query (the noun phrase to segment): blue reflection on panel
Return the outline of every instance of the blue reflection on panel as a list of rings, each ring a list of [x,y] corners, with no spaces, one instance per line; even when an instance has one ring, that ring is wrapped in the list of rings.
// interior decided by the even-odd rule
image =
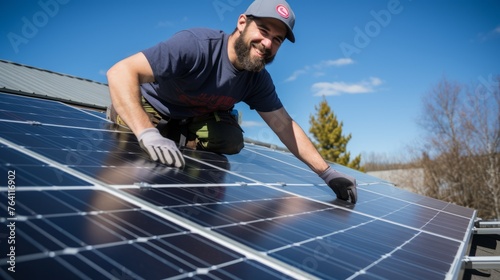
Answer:
[[[10,120],[36,122],[44,124],[53,124],[69,126],[74,126],[92,128],[103,128],[106,126],[111,126],[116,127],[101,117],[100,119],[96,114],[91,114],[83,110],[80,110],[65,104],[58,102],[12,95],[0,93],[0,119],[5,119]]]
[[[75,128],[23,124],[0,122],[0,129],[4,129],[9,132],[2,135],[7,139],[42,155],[108,184],[124,184],[129,185],[138,183],[161,184],[194,184],[246,182],[250,181],[225,171],[230,169],[230,164],[225,156],[201,151],[184,150],[186,157],[186,167],[181,170],[164,165],[150,160],[148,155],[140,148],[135,137],[129,133],[100,130],[95,131]]]
[[[64,186],[87,186],[91,184],[56,168],[31,157],[23,153],[5,146],[0,146],[0,172],[1,174],[5,174],[0,180],[0,187],[6,187],[12,184],[8,184],[9,174],[13,180],[15,187],[27,187],[34,186],[41,187]]]

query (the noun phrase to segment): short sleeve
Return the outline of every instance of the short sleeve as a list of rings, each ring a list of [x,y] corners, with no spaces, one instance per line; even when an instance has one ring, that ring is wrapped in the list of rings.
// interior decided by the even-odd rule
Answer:
[[[276,91],[275,86],[270,75],[267,70],[263,70],[257,75],[251,83],[254,85],[249,95],[243,101],[249,105],[250,109],[255,110],[261,112],[269,112],[274,111],[283,107],[281,102]]]

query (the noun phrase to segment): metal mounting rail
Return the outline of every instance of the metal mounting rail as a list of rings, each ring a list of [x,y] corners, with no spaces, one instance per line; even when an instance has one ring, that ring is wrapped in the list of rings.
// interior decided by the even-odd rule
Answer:
[[[485,234],[500,234],[500,221],[485,221],[479,220],[481,221],[476,221],[473,230],[474,234],[482,235]]]
[[[500,256],[478,256],[480,257],[472,256],[466,256],[463,261],[465,266],[465,269],[500,269]]]
[[[500,269],[500,256],[465,256],[463,260],[464,268],[467,269]],[[474,223],[473,232],[476,235],[500,235],[500,221],[487,221],[479,220]]]

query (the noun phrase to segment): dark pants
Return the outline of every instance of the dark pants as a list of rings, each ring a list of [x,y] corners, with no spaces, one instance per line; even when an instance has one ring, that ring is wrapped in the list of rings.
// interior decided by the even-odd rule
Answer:
[[[142,97],[142,104],[151,121],[158,129],[163,136],[173,140],[178,143],[181,139],[185,138],[185,143],[179,143],[190,148],[210,151],[223,154],[236,154],[240,152],[244,145],[243,136],[243,132],[235,116],[231,115],[230,111],[219,111],[202,116],[180,120],[171,119],[167,119],[163,117]],[[119,116],[112,105],[107,109],[107,115],[108,119],[120,125],[127,127],[126,123]]]

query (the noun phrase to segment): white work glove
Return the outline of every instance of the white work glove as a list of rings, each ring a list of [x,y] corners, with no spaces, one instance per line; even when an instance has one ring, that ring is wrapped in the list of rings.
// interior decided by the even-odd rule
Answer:
[[[349,176],[339,172],[329,167],[323,172],[319,175],[333,191],[334,191],[338,198],[347,201],[349,201],[354,204],[357,200],[357,187],[355,178]]]
[[[175,167],[180,168],[184,167],[185,161],[181,153],[177,147],[174,141],[163,137],[156,128],[149,128],[141,132],[138,138],[140,146],[148,153],[152,160],[156,161],[160,161],[164,164]]]

